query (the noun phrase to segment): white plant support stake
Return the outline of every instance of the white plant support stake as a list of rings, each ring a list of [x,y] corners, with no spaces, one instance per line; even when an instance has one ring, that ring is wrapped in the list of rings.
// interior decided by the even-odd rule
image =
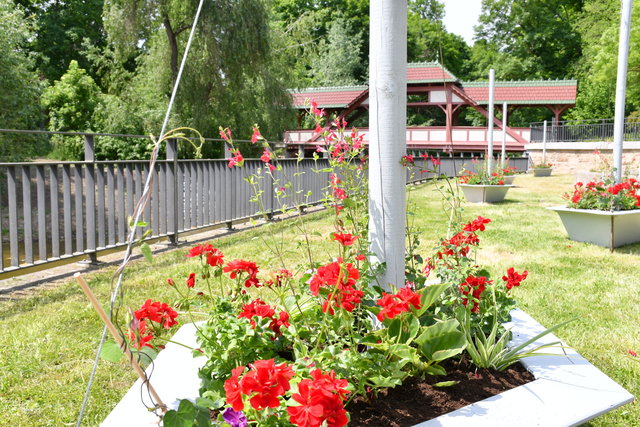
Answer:
[[[543,132],[542,153],[542,157],[541,164],[545,165],[546,161],[546,153],[547,133],[547,120],[545,120],[543,124]]]
[[[626,90],[627,71],[628,67],[629,42],[633,0],[623,0],[622,5],[619,40],[618,63],[617,73],[616,92],[614,130],[613,165],[615,169],[615,181],[619,183],[622,178],[622,157],[623,151],[624,129]]]
[[[487,132],[488,136],[487,159],[487,169],[486,173],[488,178],[490,179],[493,168],[493,149],[494,107],[494,98],[495,76],[495,70],[491,69],[489,73],[489,106],[487,121],[488,119],[488,130]]]
[[[503,103],[502,120],[502,137],[501,156],[502,162],[501,167],[504,169],[506,165],[506,130],[505,130],[507,126],[507,103],[505,102]]]
[[[407,0],[377,0],[370,3],[370,15],[369,142],[370,163],[369,168],[369,236],[373,254],[372,261],[386,262],[386,271],[378,280],[381,287],[389,290],[389,283],[402,288],[405,283],[404,267],[406,202],[405,168],[400,164],[402,156],[406,154],[406,88],[407,44]]]

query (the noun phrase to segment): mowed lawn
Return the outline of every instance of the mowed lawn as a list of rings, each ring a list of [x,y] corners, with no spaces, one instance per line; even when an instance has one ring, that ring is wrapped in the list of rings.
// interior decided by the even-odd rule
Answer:
[[[478,262],[488,267],[494,278],[500,278],[508,267],[529,271],[529,277],[515,293],[521,307],[547,327],[573,317],[577,320],[560,329],[556,334],[634,395],[640,394],[640,359],[628,355],[629,350],[640,352],[640,244],[627,246],[612,253],[607,249],[568,240],[557,214],[544,207],[562,204],[562,193],[570,190],[574,178],[568,175],[537,178],[518,176],[504,203],[493,205],[464,205],[464,218],[470,220],[480,215],[493,220],[482,234]],[[0,333],[0,425],[17,426],[55,425],[74,425],[91,369],[102,326],[97,316],[76,284],[70,280],[67,284],[18,300],[0,302],[2,329]],[[195,261],[185,258],[186,247],[156,257],[153,262],[135,261],[126,272],[126,306],[137,307],[147,298],[170,301],[177,297],[166,283],[168,276],[182,282],[195,267]],[[213,245],[222,249],[228,259],[242,258],[256,261],[263,271],[280,268],[280,263],[265,250],[262,238],[284,243],[286,261],[296,266],[301,260],[295,244],[302,239],[297,228],[289,220],[217,239]],[[125,363],[115,364],[102,361],[84,420],[84,425],[98,425],[136,379]],[[410,187],[414,224],[423,230],[421,241],[423,257],[431,256],[433,244],[446,232],[446,217],[439,194],[430,183]],[[329,259],[334,244],[324,238],[331,230],[330,212],[321,212],[305,216],[310,230],[320,232],[312,235],[318,260]],[[593,426],[640,425],[640,406],[633,403],[592,421]],[[88,276],[88,281],[100,299],[106,304],[109,296],[109,281],[113,268]]]

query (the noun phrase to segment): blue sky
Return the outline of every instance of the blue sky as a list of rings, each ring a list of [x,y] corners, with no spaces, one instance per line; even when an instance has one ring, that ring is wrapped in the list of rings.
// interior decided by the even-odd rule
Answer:
[[[481,8],[481,0],[440,0],[445,6],[445,13],[444,24],[449,32],[462,36],[469,45],[473,44],[473,28],[477,23]]]

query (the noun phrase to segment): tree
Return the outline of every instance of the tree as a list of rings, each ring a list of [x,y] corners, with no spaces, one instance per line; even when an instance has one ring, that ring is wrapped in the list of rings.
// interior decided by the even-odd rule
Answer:
[[[102,21],[103,0],[17,0],[26,10],[29,17],[35,21],[38,29],[31,40],[29,48],[35,57],[35,66],[44,78],[50,81],[58,80],[66,71],[72,60],[76,60],[82,69],[89,70],[89,74],[95,77],[91,64],[84,53],[86,44],[94,46],[103,46],[105,42],[105,36]]]
[[[482,11],[476,31],[476,43],[472,51],[472,63],[474,63],[474,78],[486,77],[489,68],[496,68],[496,76],[501,79],[562,78],[571,77],[574,73],[581,55],[580,35],[573,29],[585,0],[557,0],[551,8],[546,0],[483,0]]]
[[[326,40],[322,40],[319,44],[319,52],[317,57],[313,61],[313,67],[314,83],[320,86],[335,86],[354,85],[358,83],[357,78],[361,71],[362,65],[361,56],[363,33],[354,33],[349,22],[343,18],[337,18],[331,25]]]
[[[251,124],[258,123],[266,137],[279,137],[287,119],[293,120],[293,115],[288,112],[289,96],[277,75],[287,71],[275,69],[270,56],[271,47],[267,11],[262,0],[217,0],[205,2],[174,107],[172,126],[192,126],[209,136],[216,135],[218,126],[229,126],[241,137],[251,135]],[[128,90],[115,94],[137,111],[137,116],[144,119],[142,126],[145,133],[158,134],[178,70],[178,64],[184,50],[198,1],[152,0],[141,3],[134,0],[115,0],[106,4],[105,25],[114,55],[122,65],[135,57],[136,68],[130,77]],[[221,155],[222,144],[205,146],[205,155]]]
[[[71,131],[78,132],[91,131],[93,115],[100,101],[100,89],[92,78],[80,67],[76,61],[72,60],[67,71],[61,78],[43,92],[41,103],[48,110],[49,118],[48,128],[52,131]],[[82,159],[83,147],[81,137],[65,138],[61,135],[53,135],[52,140],[57,157],[64,159],[73,159],[78,160]]]
[[[0,127],[12,129],[32,129],[37,128],[42,118],[38,99],[40,94],[41,85],[32,69],[33,61],[25,47],[28,42],[33,36],[33,32],[26,20],[22,9],[11,0],[0,0]],[[4,161],[12,161],[21,160],[41,153],[47,144],[41,138],[12,134],[0,133],[0,159]]]

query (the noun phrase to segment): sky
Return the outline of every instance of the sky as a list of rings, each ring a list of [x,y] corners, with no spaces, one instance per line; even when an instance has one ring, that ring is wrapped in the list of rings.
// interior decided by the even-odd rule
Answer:
[[[444,23],[448,32],[462,36],[469,45],[473,45],[473,27],[477,24],[481,9],[481,0],[440,0],[445,6],[445,12]]]

